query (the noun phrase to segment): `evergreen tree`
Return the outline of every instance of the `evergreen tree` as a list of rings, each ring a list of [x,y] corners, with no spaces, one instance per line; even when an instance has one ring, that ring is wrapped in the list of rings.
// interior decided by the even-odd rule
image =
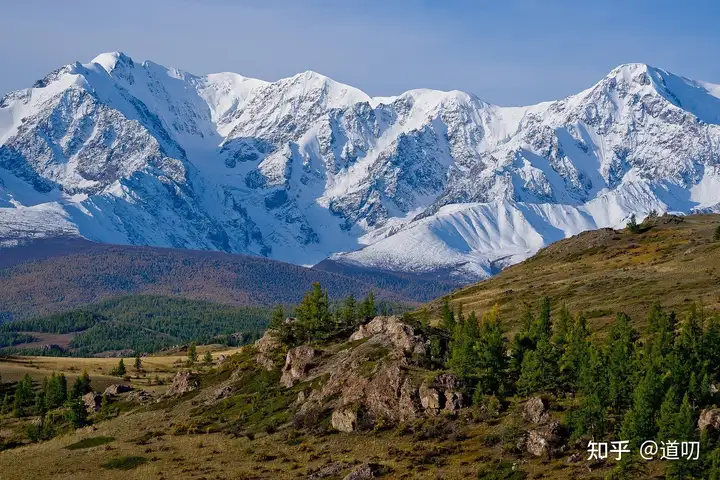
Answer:
[[[549,297],[545,296],[542,300],[538,316],[535,318],[530,330],[530,338],[537,343],[542,340],[550,341],[552,329],[551,314],[551,303]]]
[[[599,397],[595,392],[582,397],[578,409],[571,412],[568,417],[568,423],[572,432],[573,439],[585,435],[589,435],[594,439],[602,438],[605,434],[607,430],[607,420],[608,414]]]
[[[471,312],[468,318],[457,325],[450,346],[450,357],[448,361],[448,365],[460,378],[469,379],[475,374],[478,363],[477,351],[476,347],[479,340],[479,326],[474,312]]]
[[[449,331],[452,336],[455,328],[456,322],[454,313],[451,308],[449,303],[449,299],[447,297],[443,300],[442,313],[442,326]]]
[[[718,225],[714,232],[713,239],[716,242],[720,242],[720,225]]]
[[[555,325],[553,337],[553,343],[563,348],[568,340],[568,336],[572,327],[572,316],[569,311],[566,304],[563,304],[558,315],[557,323]]]
[[[361,305],[359,314],[362,319],[367,320],[374,318],[376,311],[374,294],[371,290]]]
[[[123,358],[120,358],[118,365],[115,369],[112,370],[111,374],[115,376],[122,377],[124,377],[127,373]]]
[[[86,407],[84,403],[81,399],[76,399],[72,400],[68,400],[67,405],[69,408],[67,415],[67,419],[74,428],[81,428],[87,424],[87,419],[88,415]]]
[[[655,438],[656,430],[655,416],[660,406],[659,404],[662,400],[662,390],[660,378],[654,368],[650,368],[646,373],[643,379],[634,391],[632,407],[624,414],[621,432],[621,437],[625,440],[629,440],[633,446],[637,447],[642,442],[648,439]]]
[[[535,350],[531,350],[525,353],[521,369],[521,373],[517,383],[518,392],[524,394],[553,391],[558,385],[559,378],[558,359],[557,352],[554,345],[546,339],[540,339]]]
[[[566,384],[573,389],[579,389],[581,377],[582,372],[590,358],[590,352],[589,331],[585,317],[582,314],[577,316],[565,339],[565,348],[560,360],[560,370]],[[560,318],[562,319],[564,315],[561,311]],[[564,323],[560,319],[559,324]]]
[[[355,298],[351,293],[345,300],[343,305],[342,310],[341,318],[343,325],[350,326],[355,325],[357,317],[357,303]]]
[[[137,354],[134,360],[134,369],[136,372],[138,374],[142,372],[142,360],[140,354]]]
[[[91,383],[90,378],[86,370],[83,370],[82,374],[77,378],[73,384],[69,396],[70,399],[76,399],[81,397],[91,391]]]
[[[636,215],[632,214],[626,226],[627,229],[632,233],[639,233],[640,231],[640,226],[637,222]]]
[[[209,365],[212,364],[213,360],[213,357],[210,351],[206,351],[204,354],[203,358],[203,362],[205,365]]]
[[[634,360],[636,333],[631,326],[629,317],[624,314],[618,314],[615,322],[611,328],[606,343],[607,353],[607,365],[609,406],[616,413],[620,413],[630,405],[634,384],[634,375],[636,371]]]
[[[188,364],[192,365],[196,363],[197,363],[198,359],[197,347],[195,342],[191,342],[188,348],[187,353],[187,360]]]
[[[68,398],[67,383],[66,377],[62,373],[57,376],[54,372],[50,377],[45,388],[45,402],[47,409],[52,410],[61,407]]]
[[[483,320],[481,324],[477,342],[475,347],[476,353],[478,385],[484,393],[499,394],[503,393],[507,366],[506,349],[506,341],[499,315],[499,309],[496,304],[490,312],[483,316]]]
[[[666,393],[657,418],[658,438],[660,441],[677,440],[676,433],[676,417],[678,413],[680,400],[677,391],[674,386],[671,386]]]
[[[296,309],[296,326],[299,331],[302,340],[308,342],[317,338],[326,338],[329,333],[333,330],[334,326],[333,317],[330,310],[327,292],[322,290],[320,283],[315,282],[312,286],[312,289],[306,294],[301,302]]]
[[[20,417],[27,415],[32,407],[34,406],[34,390],[32,380],[28,373],[16,384],[15,390],[14,403],[13,407],[15,416]]]

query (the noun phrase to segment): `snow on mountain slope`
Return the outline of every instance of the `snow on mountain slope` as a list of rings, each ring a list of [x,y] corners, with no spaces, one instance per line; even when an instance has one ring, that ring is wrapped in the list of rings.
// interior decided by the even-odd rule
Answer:
[[[74,63],[57,70],[28,89],[10,93],[0,100],[0,241],[9,242],[37,236],[80,235],[95,241],[218,250],[259,255],[309,266],[331,256],[336,263],[376,269],[440,275],[464,282],[490,275],[503,266],[523,259],[550,242],[593,228],[622,225],[632,213],[720,211],[720,86],[689,80],[640,63],[620,66],[591,88],[563,100],[526,107],[505,108],[488,104],[468,93],[414,90],[395,97],[372,97],[311,71],[271,83],[230,73],[197,76],[150,62],[137,63],[122,53],[106,53],[87,64]]]

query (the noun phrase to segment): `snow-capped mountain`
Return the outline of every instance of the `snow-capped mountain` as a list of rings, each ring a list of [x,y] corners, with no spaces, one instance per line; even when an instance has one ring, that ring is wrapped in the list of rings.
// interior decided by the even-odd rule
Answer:
[[[137,63],[122,53],[101,54],[90,63],[64,66],[28,89],[11,93],[0,100],[0,242],[40,236],[79,235],[100,242],[208,249],[260,255],[308,266],[329,257],[335,262],[356,267],[445,276],[464,281],[485,277],[503,266],[524,259],[548,243],[593,228],[622,225],[632,213],[720,211],[720,86],[694,81],[642,64],[621,65],[590,89],[562,100],[527,107],[499,108],[467,93],[414,90],[395,97],[372,97],[311,71],[270,83],[230,73],[196,76],[149,62]]]

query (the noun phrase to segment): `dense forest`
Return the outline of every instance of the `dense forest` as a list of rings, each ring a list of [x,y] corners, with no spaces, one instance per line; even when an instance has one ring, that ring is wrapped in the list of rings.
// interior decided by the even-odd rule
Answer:
[[[238,307],[170,297],[150,296],[129,296],[109,300],[80,309],[54,315],[10,322],[0,325],[0,341],[6,337],[10,340],[22,332],[52,333],[57,334],[76,333],[70,343],[71,352],[64,353],[79,356],[85,356],[113,350],[132,350],[136,352],[149,353],[162,349],[190,342],[236,345],[254,341],[261,336],[270,318],[270,309],[263,307]],[[45,350],[41,352],[5,349],[6,352],[36,354],[57,354],[62,352]],[[5,346],[23,343],[16,340],[12,343],[5,343]]]

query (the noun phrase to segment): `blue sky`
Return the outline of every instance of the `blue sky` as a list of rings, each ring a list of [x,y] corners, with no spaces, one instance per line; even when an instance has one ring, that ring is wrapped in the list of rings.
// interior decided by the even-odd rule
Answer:
[[[648,63],[691,78],[720,83],[720,66],[716,56],[720,48],[720,30],[715,26],[720,14],[720,2],[682,0],[508,0],[504,1],[294,0],[64,0],[2,0],[0,7],[0,93],[26,87],[50,71],[76,60],[87,62],[100,52],[122,50],[138,61],[148,59],[198,74],[229,70],[251,77],[273,80],[311,69],[362,89],[372,95],[394,95],[411,88],[458,89],[473,92],[485,100],[500,105],[520,105],[561,98],[592,85],[614,67],[627,61]]]

